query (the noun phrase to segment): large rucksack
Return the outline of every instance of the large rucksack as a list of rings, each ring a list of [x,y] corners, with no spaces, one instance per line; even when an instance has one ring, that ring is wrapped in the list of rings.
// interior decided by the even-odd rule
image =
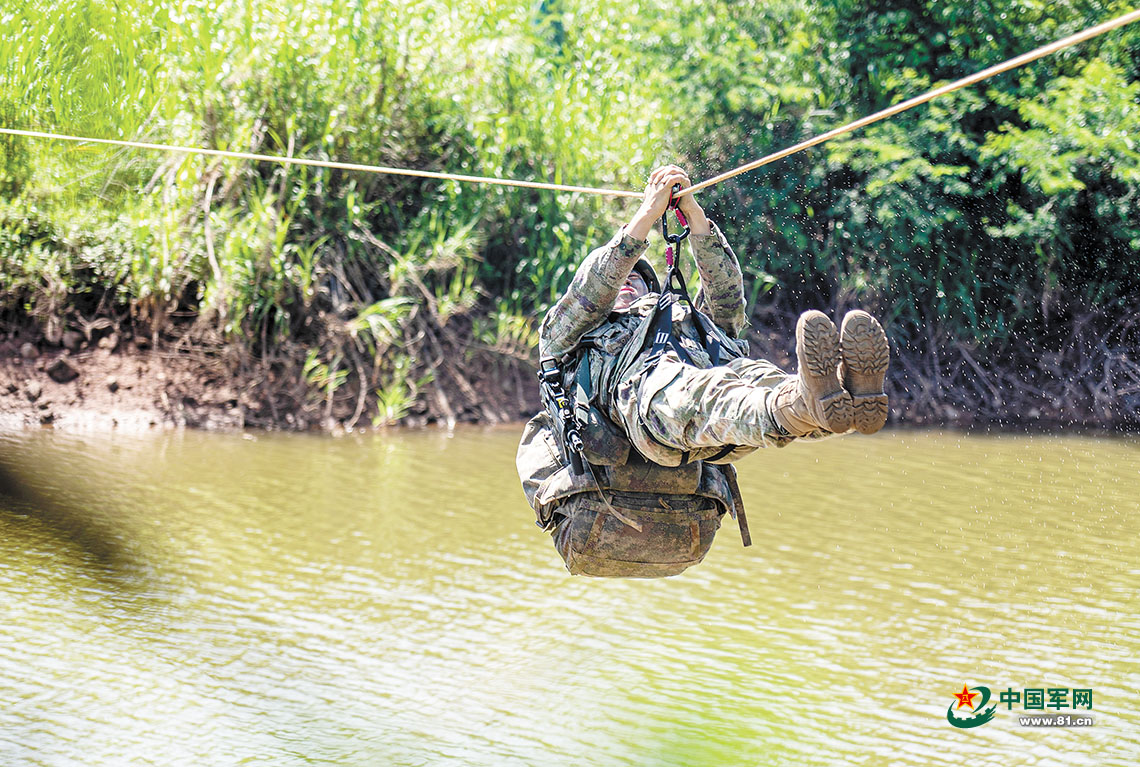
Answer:
[[[708,552],[725,512],[737,518],[748,546],[742,502],[732,465],[716,465],[699,461],[676,467],[665,467],[646,461],[631,449],[624,464],[611,466],[589,464],[588,470],[577,475],[563,456],[549,413],[543,411],[526,424],[516,461],[526,495],[536,514],[537,525],[552,533],[554,544],[571,574],[605,577],[662,577],[676,574],[701,561]]]
[[[546,408],[527,424],[515,459],[526,496],[536,514],[537,525],[552,533],[555,546],[571,573],[603,577],[662,577],[676,574],[701,561],[708,552],[725,512],[738,519],[744,546],[750,543],[734,466],[706,461],[684,461],[678,466],[662,466],[645,459],[632,446],[624,432],[600,408],[596,395],[600,385],[604,396],[612,382],[633,370],[639,347],[650,344],[656,319],[652,314],[640,320],[623,353],[614,358],[599,353],[589,333],[575,355],[560,366],[545,358],[541,372]],[[717,329],[719,340],[735,357],[744,347]],[[732,445],[712,458],[731,460]]]

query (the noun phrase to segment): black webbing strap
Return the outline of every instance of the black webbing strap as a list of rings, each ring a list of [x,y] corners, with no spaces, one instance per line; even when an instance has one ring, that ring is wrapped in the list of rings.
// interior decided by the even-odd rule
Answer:
[[[649,358],[651,366],[656,363],[667,347],[675,351],[683,362],[690,365],[694,365],[692,358],[674,336],[672,332],[672,307],[677,295],[670,291],[664,291],[659,295],[654,317],[653,342]]]
[[[714,462],[727,456],[740,446],[735,445],[726,445],[714,454],[701,460],[708,462]]]
[[[671,294],[684,302],[688,307],[700,337],[701,342],[707,353],[713,366],[719,365],[721,344],[714,331],[705,323],[711,323],[710,319],[705,315],[697,310],[690,297],[684,280],[679,268],[679,259],[677,259],[668,271],[662,295]]]
[[[589,353],[583,349],[577,369],[575,383],[575,403],[574,410],[576,418],[579,424],[589,423],[589,409],[592,396],[592,388],[590,372]]]
[[[751,539],[741,492],[737,481],[735,467],[731,466],[726,466],[724,475],[728,482],[731,495],[733,499],[735,516],[737,520],[742,540],[742,544],[745,548],[751,545]]]

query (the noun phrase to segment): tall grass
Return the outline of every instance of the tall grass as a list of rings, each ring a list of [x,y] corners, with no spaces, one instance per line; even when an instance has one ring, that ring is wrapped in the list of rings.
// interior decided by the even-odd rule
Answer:
[[[6,199],[2,280],[9,316],[29,307],[42,323],[73,324],[96,307],[76,297],[95,290],[128,310],[133,321],[155,337],[174,330],[173,315],[197,314],[197,324],[262,356],[293,347],[316,350],[300,368],[330,404],[347,375],[358,377],[357,391],[374,390],[385,419],[406,411],[400,397],[428,382],[397,353],[425,332],[462,344],[452,327],[476,310],[483,295],[504,294],[496,312],[508,337],[483,346],[516,348],[523,319],[565,285],[585,242],[608,229],[619,209],[591,197],[452,185],[336,171],[5,139],[0,176]],[[320,1],[288,8],[263,0],[219,3],[67,0],[4,11],[0,40],[0,113],[6,125],[103,137],[142,137],[148,141],[556,181],[627,186],[642,178],[663,140],[666,121],[655,92],[613,53],[607,36],[575,37],[572,54],[550,44],[554,28],[588,29],[528,3],[426,2],[419,0]],[[613,13],[600,3],[581,9],[598,17]]]

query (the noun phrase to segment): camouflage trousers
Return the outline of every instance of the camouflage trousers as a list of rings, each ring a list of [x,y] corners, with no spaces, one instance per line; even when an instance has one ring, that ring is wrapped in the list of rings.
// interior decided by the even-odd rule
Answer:
[[[778,385],[792,376],[769,361],[737,358],[727,364],[704,369],[685,364],[671,351],[665,354],[652,369],[621,383],[615,393],[615,413],[634,446],[648,459],[665,466],[679,465],[681,451],[689,452],[691,460],[703,460],[721,451],[727,445],[742,446],[727,458],[732,461],[761,447],[786,445],[794,439],[777,425],[770,411],[769,400]],[[808,435],[817,438],[827,433]]]

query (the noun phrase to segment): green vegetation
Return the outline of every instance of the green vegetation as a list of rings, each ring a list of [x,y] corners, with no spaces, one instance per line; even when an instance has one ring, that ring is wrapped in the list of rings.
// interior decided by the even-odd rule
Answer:
[[[1128,10],[1126,3],[1099,0],[882,3],[863,0],[481,2],[474,0],[318,0],[286,9],[262,0],[175,3],[156,0],[37,0],[0,12],[0,124],[31,129],[589,185],[638,188],[653,164],[676,159],[700,179]],[[537,318],[567,283],[577,262],[629,213],[629,201],[0,137],[0,311],[9,324],[30,316],[49,338],[104,316],[160,343],[182,337],[217,355],[237,347],[241,361],[307,383],[310,407],[329,417],[387,423],[426,408],[442,417],[496,417],[479,382],[509,371],[532,353]],[[1068,389],[1052,389],[1039,355],[1070,378],[1134,339],[1139,329],[1114,319],[1136,309],[1140,286],[1140,29],[1128,28],[710,190],[701,199],[727,231],[743,262],[756,325],[782,328],[801,307],[864,305],[888,318],[917,417],[938,417],[938,386],[962,386],[961,404],[982,396],[984,413],[999,414],[1010,389],[1031,384],[1054,398],[1078,396]],[[1101,395],[1139,398],[1106,371]],[[1038,371],[1006,376],[979,356]]]

